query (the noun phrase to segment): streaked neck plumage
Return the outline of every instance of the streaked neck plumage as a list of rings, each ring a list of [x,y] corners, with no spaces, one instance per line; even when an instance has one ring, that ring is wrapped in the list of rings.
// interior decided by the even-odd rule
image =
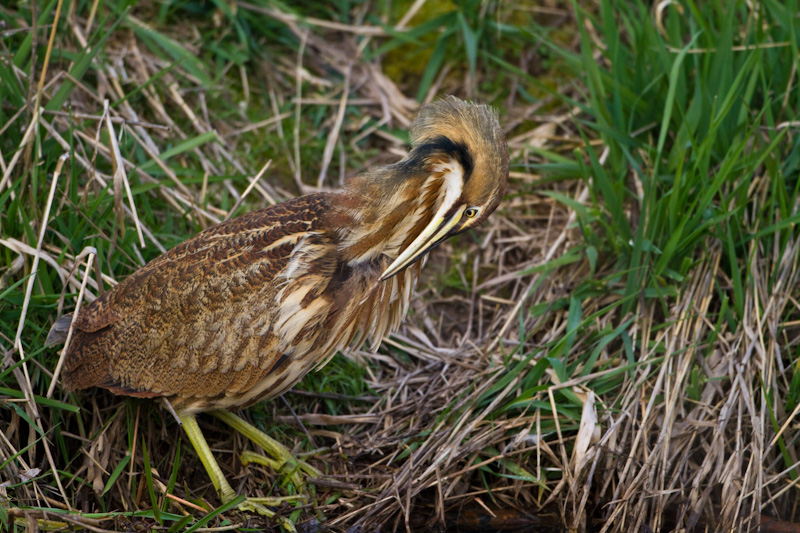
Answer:
[[[448,157],[428,161],[422,168],[407,159],[395,164],[354,178],[348,183],[345,194],[347,198],[341,212],[350,220],[339,229],[341,258],[351,266],[377,260],[383,255],[389,260],[395,260],[404,249],[408,247],[430,222],[433,215],[444,202],[454,202],[461,193],[461,169],[458,163]]]

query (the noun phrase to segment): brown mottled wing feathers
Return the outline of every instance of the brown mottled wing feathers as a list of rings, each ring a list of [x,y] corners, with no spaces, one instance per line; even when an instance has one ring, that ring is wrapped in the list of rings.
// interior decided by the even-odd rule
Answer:
[[[271,324],[275,317],[275,296],[287,282],[283,274],[298,243],[313,241],[322,255],[317,262],[325,264],[324,251],[330,248],[333,257],[336,245],[327,242],[322,219],[329,201],[322,195],[309,195],[243,216],[210,228],[152,261],[81,311],[76,323],[76,332],[65,362],[64,382],[73,389],[99,385],[120,394],[149,397],[160,395],[181,398],[209,398],[248,390],[285,355],[271,350],[277,344]]]

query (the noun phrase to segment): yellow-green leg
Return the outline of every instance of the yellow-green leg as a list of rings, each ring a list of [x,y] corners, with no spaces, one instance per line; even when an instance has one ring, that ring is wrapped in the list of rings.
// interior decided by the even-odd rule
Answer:
[[[306,462],[293,456],[291,451],[274,439],[236,415],[226,410],[215,410],[210,413],[250,440],[270,455],[273,459],[266,458],[260,455],[246,452],[241,455],[242,463],[253,462],[269,466],[277,472],[281,472],[287,475],[297,488],[305,486],[302,473],[312,477],[322,477],[321,472]]]
[[[206,470],[223,503],[226,503],[237,497],[235,492],[225,478],[223,473],[217,462],[213,456],[209,446],[201,431],[194,415],[189,414],[179,415],[183,425],[183,428]]]
[[[206,440],[199,427],[194,414],[179,414],[183,428],[206,470],[223,503],[227,503],[234,499],[237,495],[225,478],[222,471],[214,457]],[[274,512],[268,509],[265,505],[277,505],[282,501],[299,499],[296,495],[285,498],[248,498],[237,507],[241,510],[255,512],[271,518],[275,516]],[[291,521],[279,518],[281,525],[289,531],[296,531]]]

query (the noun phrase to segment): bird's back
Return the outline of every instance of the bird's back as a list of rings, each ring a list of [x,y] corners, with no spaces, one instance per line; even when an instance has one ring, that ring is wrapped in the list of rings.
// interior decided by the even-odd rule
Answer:
[[[371,315],[386,314],[384,330],[397,324],[404,309],[374,290],[383,264],[364,265],[355,272],[338,263],[336,238],[328,220],[335,196],[318,194],[291,200],[209,228],[147,264],[80,312],[64,366],[64,382],[69,388],[103,387],[119,394],[144,397],[167,396],[176,407],[187,411],[244,405],[282,393],[299,380],[305,373],[368,328]],[[71,317],[64,317],[53,328],[63,330]],[[414,282],[406,276],[399,276],[395,283]]]

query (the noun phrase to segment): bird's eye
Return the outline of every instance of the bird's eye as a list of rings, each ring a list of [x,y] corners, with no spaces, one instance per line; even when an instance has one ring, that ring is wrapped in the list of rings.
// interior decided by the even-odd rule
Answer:
[[[471,219],[477,217],[479,213],[479,209],[475,207],[471,207],[467,209],[464,212],[467,217]]]

